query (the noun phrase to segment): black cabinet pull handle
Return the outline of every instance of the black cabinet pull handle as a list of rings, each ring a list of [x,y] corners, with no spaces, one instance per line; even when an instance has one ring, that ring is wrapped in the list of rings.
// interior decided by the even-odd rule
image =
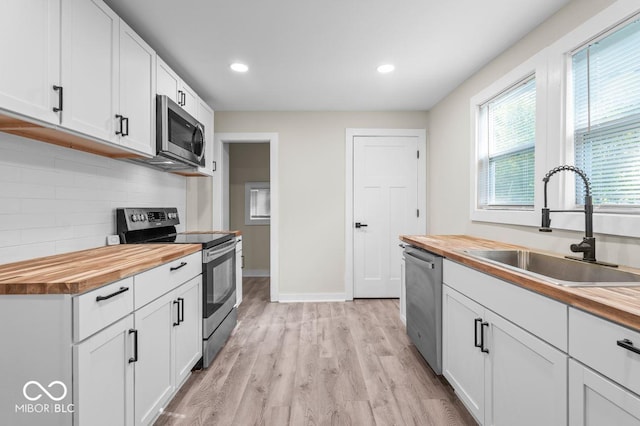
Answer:
[[[128,136],[129,134],[129,117],[123,117],[122,119],[125,123],[126,121],[126,131],[122,133],[122,136]]]
[[[96,302],[98,302],[109,299],[125,292],[129,290],[129,287],[120,287],[120,289],[115,292],[105,296],[97,296],[96,298]]]
[[[174,271],[179,269],[187,265],[187,262],[180,262],[182,263],[178,266],[174,267],[170,267],[170,271]]]
[[[134,329],[129,329],[129,334],[134,334],[134,356],[130,358],[129,358],[128,362],[130,363],[137,362],[138,360],[138,330]]]
[[[186,104],[186,94],[183,90],[182,95],[182,106],[185,106]]]
[[[116,130],[116,135],[123,135],[124,137],[123,130],[123,121],[124,117],[122,115],[118,114],[115,115],[116,119],[119,119],[119,130]]]
[[[181,106],[183,106],[182,102],[183,96],[183,92],[180,90],[178,90],[178,96],[177,103]]]
[[[63,86],[53,85],[53,90],[58,92],[58,105],[57,107],[53,107],[53,111],[57,113],[63,111]]]
[[[480,348],[482,344],[478,342],[478,325],[482,322],[482,318],[475,318],[474,321],[474,347],[476,347]]]
[[[485,342],[484,337],[484,327],[487,326],[488,328],[489,324],[488,322],[482,322],[481,325],[480,344],[481,352],[485,353],[489,353],[489,352],[488,348],[485,348],[484,344]]]
[[[174,327],[180,325],[180,309],[179,305],[180,305],[179,301],[175,300],[173,302],[174,305],[177,305],[176,315],[177,321],[173,323],[173,325]]]
[[[367,227],[369,225],[361,223],[360,222],[356,222],[355,224],[355,228]]]
[[[180,323],[184,322],[184,298],[180,298],[179,296],[178,300],[180,305],[180,309],[179,322]]]
[[[640,354],[640,349],[634,346],[632,341],[628,339],[617,340],[617,345],[628,350],[637,354]]]

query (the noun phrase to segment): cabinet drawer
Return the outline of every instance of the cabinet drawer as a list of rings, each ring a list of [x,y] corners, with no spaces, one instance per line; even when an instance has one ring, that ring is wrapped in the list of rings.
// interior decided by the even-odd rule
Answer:
[[[73,329],[74,341],[78,342],[83,340],[87,337],[117,321],[133,311],[134,302],[133,285],[133,278],[131,277],[106,285],[92,291],[73,297],[73,312],[74,324]]]
[[[200,251],[162,265],[142,273],[135,276],[134,292],[135,298],[135,309],[142,307],[160,296],[172,290],[181,284],[201,274],[202,270],[202,254]]]
[[[443,263],[443,282],[473,300],[497,313],[512,322],[563,351],[567,352],[567,306],[549,298],[463,265],[445,259]]]
[[[569,312],[569,354],[588,366],[636,393],[640,395],[640,355],[618,345],[617,342],[626,339],[632,342],[634,347],[640,349],[640,333],[614,323],[570,307]]]

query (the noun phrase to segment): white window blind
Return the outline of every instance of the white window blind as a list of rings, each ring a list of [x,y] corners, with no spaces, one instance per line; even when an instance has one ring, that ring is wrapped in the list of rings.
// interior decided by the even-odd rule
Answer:
[[[487,208],[532,207],[534,203],[534,167],[536,114],[536,84],[534,76],[530,76],[516,85],[480,106],[479,116],[480,124],[480,157],[478,199],[479,207]]]
[[[635,20],[612,33],[582,48],[572,55],[574,120],[575,165],[586,172],[592,183],[593,203],[602,206],[627,207],[640,206],[640,20]],[[584,190],[582,182],[576,182],[576,204],[583,204]]]

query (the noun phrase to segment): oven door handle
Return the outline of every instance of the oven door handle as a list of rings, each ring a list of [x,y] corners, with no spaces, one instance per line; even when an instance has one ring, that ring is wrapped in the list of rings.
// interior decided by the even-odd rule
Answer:
[[[237,244],[237,240],[234,240],[224,244],[221,247],[217,247],[210,249],[204,253],[204,263],[207,263],[230,252],[234,251]]]

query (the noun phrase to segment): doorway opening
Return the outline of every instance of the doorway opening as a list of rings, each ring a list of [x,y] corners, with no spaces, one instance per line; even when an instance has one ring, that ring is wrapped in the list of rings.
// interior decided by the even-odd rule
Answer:
[[[214,226],[218,229],[242,230],[243,238],[244,276],[263,277],[270,276],[270,299],[273,303],[279,300],[278,281],[279,276],[278,259],[278,227],[279,229],[277,162],[278,138],[277,133],[216,133],[214,143],[215,157],[218,161],[218,172],[214,177]]]

